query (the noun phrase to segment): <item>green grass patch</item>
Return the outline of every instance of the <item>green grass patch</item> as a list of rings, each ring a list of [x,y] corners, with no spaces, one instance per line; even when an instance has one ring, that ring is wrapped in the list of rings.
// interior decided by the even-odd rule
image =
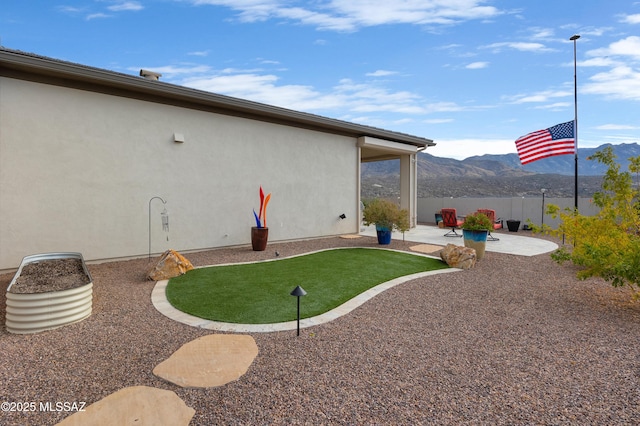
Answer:
[[[167,300],[177,309],[200,318],[230,323],[263,324],[290,321],[297,319],[296,299],[289,293],[299,284],[308,294],[301,298],[301,318],[311,317],[327,312],[372,287],[395,278],[420,272],[448,268],[446,264],[437,259],[405,253],[379,249],[350,248],[329,250],[291,258],[257,263],[206,267],[192,270],[181,276],[170,279],[166,289]]]

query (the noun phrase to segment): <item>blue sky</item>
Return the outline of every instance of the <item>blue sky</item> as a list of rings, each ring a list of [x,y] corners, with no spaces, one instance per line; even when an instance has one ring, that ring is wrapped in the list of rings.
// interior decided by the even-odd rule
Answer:
[[[474,155],[516,152],[514,140],[527,133],[574,119],[573,50],[572,34],[582,35],[577,42],[579,147],[640,142],[640,1],[598,0],[515,1],[449,0],[137,0],[4,0],[0,17],[0,43],[5,47],[134,75],[142,68],[162,73],[162,81],[433,139],[439,145],[426,151],[437,156],[461,159]]]

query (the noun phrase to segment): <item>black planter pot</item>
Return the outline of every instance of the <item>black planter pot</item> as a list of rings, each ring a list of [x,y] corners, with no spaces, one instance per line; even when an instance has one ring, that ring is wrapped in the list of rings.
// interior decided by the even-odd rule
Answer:
[[[506,221],[508,229],[511,232],[517,232],[520,226],[520,224],[521,222],[517,220],[508,220]]]

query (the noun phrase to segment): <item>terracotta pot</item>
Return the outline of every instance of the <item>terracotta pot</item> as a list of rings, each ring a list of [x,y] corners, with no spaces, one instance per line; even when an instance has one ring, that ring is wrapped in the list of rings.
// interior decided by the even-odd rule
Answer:
[[[260,228],[256,227],[251,227],[251,233],[252,247],[254,251],[264,251],[266,248],[268,237],[268,227],[264,227]]]

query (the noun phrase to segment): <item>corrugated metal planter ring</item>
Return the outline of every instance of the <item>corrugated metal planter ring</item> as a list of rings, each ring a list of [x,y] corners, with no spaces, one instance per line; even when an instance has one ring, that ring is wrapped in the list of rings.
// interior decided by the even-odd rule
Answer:
[[[53,329],[78,322],[90,316],[92,311],[92,295],[93,283],[89,272],[80,253],[49,253],[29,256],[24,258],[16,274],[7,289],[7,299],[6,326],[8,332],[16,334],[30,334]],[[13,293],[9,291],[20,275],[25,265],[38,261],[70,258],[81,259],[83,269],[90,282],[82,286],[64,290],[39,293]]]

